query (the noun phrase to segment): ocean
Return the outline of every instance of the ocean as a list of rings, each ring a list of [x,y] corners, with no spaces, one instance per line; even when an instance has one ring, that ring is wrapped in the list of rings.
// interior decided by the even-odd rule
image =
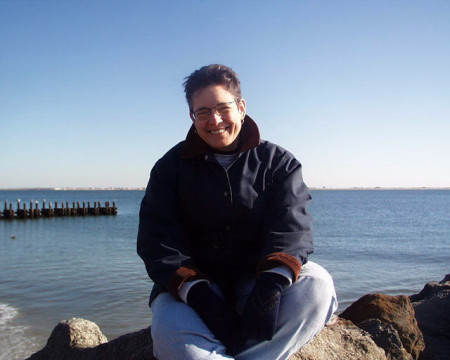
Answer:
[[[139,330],[151,325],[151,312],[147,305],[149,292],[152,285],[146,274],[144,265],[136,252],[136,241],[139,207],[144,191],[75,191],[27,190],[23,191],[0,191],[0,205],[2,210],[6,199],[16,208],[17,198],[28,204],[32,201],[46,202],[101,201],[116,201],[118,212],[116,216],[45,218],[30,220],[0,220],[0,360],[24,359],[44,346],[53,329],[59,321],[75,317],[95,321],[109,340],[126,333]],[[310,259],[324,266],[334,278],[341,311],[364,294],[376,292],[393,295],[418,293],[428,281],[440,281],[450,270],[450,190],[312,190],[313,201],[309,209],[314,218],[315,250]]]

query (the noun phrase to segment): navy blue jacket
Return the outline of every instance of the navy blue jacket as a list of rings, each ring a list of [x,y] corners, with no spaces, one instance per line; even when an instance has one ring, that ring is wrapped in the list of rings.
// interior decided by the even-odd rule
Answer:
[[[246,116],[241,132],[238,158],[225,170],[216,160],[212,152],[191,127],[187,138],[168,151],[153,167],[147,189],[141,204],[137,247],[138,253],[144,261],[148,274],[154,283],[150,303],[160,291],[171,291],[176,297],[177,291],[184,281],[201,277],[208,278],[220,284],[226,293],[241,276],[255,276],[258,271],[284,264],[291,268],[296,277],[312,250],[312,220],[305,207],[312,197],[302,179],[301,165],[291,153],[272,143],[260,140],[258,128],[252,119]]]

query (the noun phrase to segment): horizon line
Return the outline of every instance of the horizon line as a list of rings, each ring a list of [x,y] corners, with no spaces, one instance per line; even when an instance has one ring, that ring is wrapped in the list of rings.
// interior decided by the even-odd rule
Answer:
[[[42,190],[53,191],[129,191],[146,190],[146,187],[20,187],[18,188],[0,188],[0,191],[38,191]],[[450,186],[375,186],[371,187],[363,186],[339,187],[328,187],[324,186],[320,187],[312,186],[307,188],[311,190],[450,190]]]

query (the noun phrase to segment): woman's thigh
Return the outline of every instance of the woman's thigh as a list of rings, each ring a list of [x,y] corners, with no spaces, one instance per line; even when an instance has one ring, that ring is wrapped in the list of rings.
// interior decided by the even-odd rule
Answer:
[[[337,307],[337,301],[332,279],[328,272],[321,266],[312,262],[308,262],[303,268],[298,280],[284,291],[281,299],[278,320],[277,330],[272,340],[258,343],[250,342],[246,343],[247,349],[236,356],[236,360],[253,360],[266,358],[275,360],[286,359],[292,354],[305,345],[318,333],[329,320]]]
[[[190,306],[176,299],[168,293],[160,293],[152,304],[152,318],[151,331],[153,342],[154,355],[160,360],[186,360],[203,359],[214,360],[233,359],[225,354],[226,350],[222,343],[214,337],[214,335]]]

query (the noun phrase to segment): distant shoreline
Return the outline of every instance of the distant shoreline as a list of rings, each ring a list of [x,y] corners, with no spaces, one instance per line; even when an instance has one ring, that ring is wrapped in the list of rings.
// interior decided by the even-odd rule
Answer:
[[[329,187],[331,188],[323,187],[309,187],[310,190],[450,190],[450,187],[353,187],[337,188]]]
[[[146,187],[54,187],[38,187],[34,188],[6,188],[0,189],[0,191],[141,191],[146,190]],[[450,190],[450,187],[309,187],[310,190]]]
[[[55,188],[49,187],[38,187],[34,188],[6,188],[0,189],[0,191],[130,191],[145,190],[145,187],[138,187],[134,188],[130,187],[108,187],[104,188],[96,187],[59,187]]]

